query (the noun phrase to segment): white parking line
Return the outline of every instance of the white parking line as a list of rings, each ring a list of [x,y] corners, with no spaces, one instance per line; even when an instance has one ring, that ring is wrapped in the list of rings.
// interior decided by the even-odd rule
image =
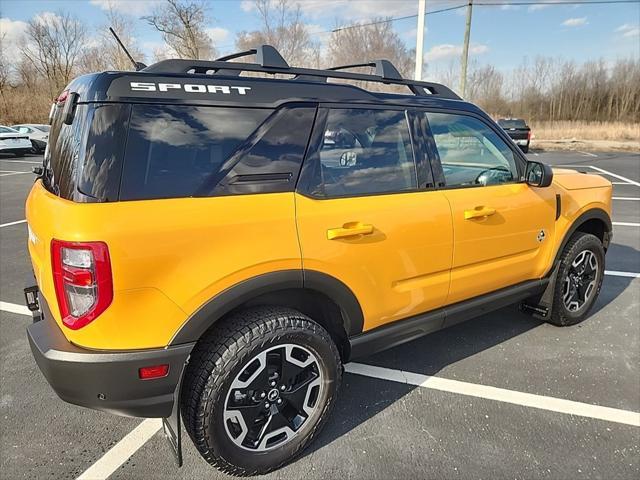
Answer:
[[[345,365],[345,370],[350,373],[431,389],[528,407],[560,413],[573,415],[635,426],[640,426],[640,413],[631,411],[567,400],[559,398],[527,393],[511,390],[414,373],[357,363],[350,363]]]
[[[636,227],[640,227],[640,223],[628,222],[612,222],[612,225],[617,226],[625,226]]]
[[[30,310],[26,306],[22,305],[16,304],[0,301],[0,310],[5,312],[23,315],[28,316],[32,315]]]
[[[594,157],[598,157],[598,155],[592,153],[580,151],[577,152],[580,153],[586,156]]]
[[[612,276],[626,277],[633,278],[640,278],[640,273],[631,272],[619,271],[615,271],[605,270],[605,275]]]
[[[118,469],[123,464],[140,448],[158,432],[162,427],[161,419],[146,419],[109,450],[83,473],[76,480],[99,480],[106,479]]]
[[[639,186],[640,186],[640,182],[635,181],[617,174],[613,173],[598,167],[592,166],[588,167],[597,171],[613,177],[627,182],[634,185]]]
[[[634,185],[628,182],[614,182],[616,181],[612,182],[611,181],[612,185]]]
[[[26,218],[25,220],[21,220],[7,223],[1,224],[0,223],[0,228],[9,226],[18,224],[25,223],[26,222]]]
[[[33,172],[14,172],[4,171],[0,171],[0,177],[16,175],[23,174],[30,174]]]
[[[632,197],[612,197],[612,200],[621,200],[636,201],[640,201],[640,198]]]
[[[20,160],[16,160],[0,159],[0,162],[18,163],[37,164],[42,164],[42,161],[34,161]]]

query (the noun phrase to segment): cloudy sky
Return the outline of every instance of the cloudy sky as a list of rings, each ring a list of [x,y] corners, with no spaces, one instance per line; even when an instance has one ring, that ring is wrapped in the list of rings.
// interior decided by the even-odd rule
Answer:
[[[471,40],[471,54],[479,64],[490,63],[501,69],[511,69],[521,64],[524,56],[531,58],[540,55],[583,61],[602,58],[607,61],[640,56],[640,3],[577,5],[552,4],[564,0],[538,0],[550,4],[538,5],[499,5],[474,7]],[[29,19],[45,12],[70,11],[91,26],[104,24],[107,5],[111,3],[121,12],[138,19],[151,11],[158,0],[2,0],[0,7],[0,29],[5,34],[9,44],[19,38]],[[300,5],[305,19],[320,42],[327,41],[329,31],[338,24],[349,24],[381,16],[400,17],[417,14],[417,0],[300,0]],[[425,43],[426,60],[434,69],[445,65],[460,55],[465,18],[465,7],[456,10],[428,15]],[[208,32],[222,54],[234,51],[234,40],[237,32],[259,28],[259,20],[250,0],[211,0],[209,11],[211,20]],[[136,36],[149,58],[155,48],[163,44],[160,35],[142,20],[138,20]],[[416,17],[393,22],[394,28],[410,48],[415,48]],[[427,12],[466,4],[466,0],[427,0]],[[500,3],[506,0],[475,0],[479,3]],[[514,3],[525,0],[510,0]]]

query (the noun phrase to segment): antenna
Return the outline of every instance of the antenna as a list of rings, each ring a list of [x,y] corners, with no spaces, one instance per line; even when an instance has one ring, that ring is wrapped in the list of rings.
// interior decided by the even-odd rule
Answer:
[[[147,68],[145,64],[141,62],[136,62],[130,54],[112,27],[109,27],[109,30],[112,34],[124,52],[130,60],[134,67],[136,71],[138,71],[144,68]]]

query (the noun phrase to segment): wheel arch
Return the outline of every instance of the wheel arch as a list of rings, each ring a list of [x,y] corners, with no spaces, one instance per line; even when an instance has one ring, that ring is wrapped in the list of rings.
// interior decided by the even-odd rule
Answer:
[[[342,282],[334,277],[320,272],[308,270],[285,270],[261,275],[247,279],[217,294],[192,314],[180,328],[169,343],[170,346],[192,342],[196,342],[221,319],[238,310],[259,305],[269,305],[293,308],[308,316],[322,325],[334,339],[343,359],[347,359],[350,352],[348,338],[362,332],[364,319],[361,307],[353,292]]]
[[[612,235],[612,222],[608,213],[600,208],[594,208],[586,211],[576,218],[566,232],[554,258],[553,267],[557,265],[560,260],[563,251],[566,245],[574,233],[579,232],[589,233],[594,235],[600,239],[606,251],[610,243]]]

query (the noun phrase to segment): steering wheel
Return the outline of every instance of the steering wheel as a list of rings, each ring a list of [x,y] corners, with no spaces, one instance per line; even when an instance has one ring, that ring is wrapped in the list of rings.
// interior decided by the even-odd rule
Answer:
[[[474,181],[474,184],[480,184],[485,185],[503,183],[508,174],[507,180],[511,180],[513,178],[510,171],[507,167],[503,166],[497,166],[495,167],[489,168],[482,171],[478,174]]]

